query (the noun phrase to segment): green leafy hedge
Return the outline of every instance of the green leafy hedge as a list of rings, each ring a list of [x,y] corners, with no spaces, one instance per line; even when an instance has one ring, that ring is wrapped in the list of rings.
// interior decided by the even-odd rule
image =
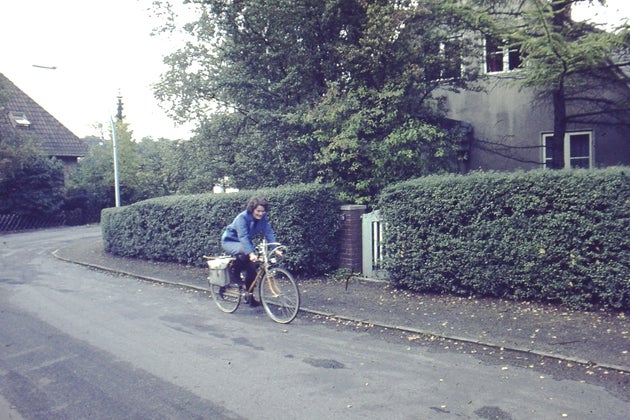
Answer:
[[[201,255],[221,255],[220,237],[224,229],[238,213],[244,210],[250,197],[254,195],[264,195],[270,203],[269,216],[277,238],[289,247],[286,265],[296,273],[309,274],[321,274],[336,267],[338,255],[339,205],[334,190],[328,186],[316,184],[308,184],[271,189],[224,194],[209,194],[163,197],[142,201],[122,208],[109,208],[102,211],[101,221],[105,250],[116,255],[163,261],[170,261],[198,265],[203,265]]]
[[[595,171],[538,171],[511,174],[483,173],[464,176],[442,176],[428,177],[394,185],[385,190],[380,197],[379,207],[386,226],[386,266],[393,282],[416,291],[499,297],[511,299],[557,302],[580,309],[603,305],[615,308],[630,308],[630,168],[609,168]]]

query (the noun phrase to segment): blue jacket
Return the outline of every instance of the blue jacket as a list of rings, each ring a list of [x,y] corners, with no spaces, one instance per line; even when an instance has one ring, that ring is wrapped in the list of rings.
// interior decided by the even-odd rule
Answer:
[[[262,233],[268,242],[276,242],[276,238],[269,222],[266,213],[261,220],[256,221],[251,213],[244,211],[238,214],[230,225],[228,225],[221,238],[222,241],[229,241],[240,242],[245,254],[249,254],[255,251],[255,247],[252,241],[253,238]]]

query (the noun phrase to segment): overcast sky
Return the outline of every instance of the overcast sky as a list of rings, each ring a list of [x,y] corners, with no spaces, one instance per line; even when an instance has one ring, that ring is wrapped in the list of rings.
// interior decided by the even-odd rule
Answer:
[[[160,108],[152,92],[152,86],[165,70],[161,57],[175,50],[175,44],[165,39],[150,36],[150,32],[159,23],[146,11],[152,0],[3,0],[0,6],[0,38],[3,42],[0,57],[0,71],[79,137],[101,134],[95,127],[100,123],[108,126],[110,117],[116,114],[117,95],[123,96],[124,113],[136,140],[145,137],[178,139],[189,137],[189,127],[176,127]],[[630,0],[608,0],[608,14],[596,8],[580,11],[573,16],[603,20],[630,17]],[[57,67],[53,70],[33,66]]]
[[[168,39],[150,36],[150,32],[158,23],[146,10],[151,0],[3,0],[0,6],[0,38],[2,42],[2,53],[0,57],[0,71],[21,89],[80,137],[101,134],[93,127],[101,123],[108,127],[110,116],[116,115],[118,94],[123,97],[124,113],[136,140],[145,137],[188,138],[188,129],[177,128],[164,114],[153,95],[152,88],[165,68],[161,58],[176,48]],[[53,71],[32,65],[56,67]]]

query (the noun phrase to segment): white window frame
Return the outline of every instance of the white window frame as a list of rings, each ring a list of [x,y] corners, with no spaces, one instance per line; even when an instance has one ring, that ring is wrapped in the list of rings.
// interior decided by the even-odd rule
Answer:
[[[486,74],[501,74],[516,71],[519,69],[518,65],[510,69],[510,52],[517,52],[519,55],[519,59],[522,63],[522,57],[521,57],[519,48],[515,47],[509,47],[506,41],[503,41],[503,44],[507,44],[500,47],[500,51],[492,52],[488,52],[488,42],[487,37],[483,37],[483,72]],[[502,69],[497,71],[490,71],[488,64],[488,54],[502,54]]]
[[[444,74],[445,69],[441,69],[441,76],[442,80],[447,80],[460,79],[465,71],[462,58],[461,56],[458,56],[459,65],[459,69],[455,69],[457,75]],[[441,58],[447,59],[447,44],[441,41],[439,46]],[[453,45],[449,44],[449,47],[454,48]],[[458,51],[457,49],[454,51]]]
[[[31,123],[28,119],[25,113],[21,112],[17,112],[11,111],[9,113],[10,120],[14,127],[28,127],[32,124]]]
[[[576,161],[589,159],[587,169],[592,169],[594,166],[594,151],[593,132],[589,130],[577,131],[566,132],[565,135],[563,145],[563,168],[568,169],[576,167],[572,164]],[[588,156],[571,156],[571,137],[583,136],[581,135],[588,135]],[[542,163],[545,168],[549,168],[549,164],[552,158],[547,156],[547,139],[552,138],[554,133],[542,133],[541,139],[542,143]],[[582,168],[582,166],[578,166],[578,168]]]
[[[434,79],[429,79],[435,81],[444,81],[451,80],[460,79],[464,73],[465,70],[462,58],[459,55],[459,68],[456,75],[445,74],[445,69],[443,68],[440,69],[440,73],[438,77]],[[440,41],[438,47],[438,53],[441,59],[446,59],[447,49],[447,45],[444,41]]]

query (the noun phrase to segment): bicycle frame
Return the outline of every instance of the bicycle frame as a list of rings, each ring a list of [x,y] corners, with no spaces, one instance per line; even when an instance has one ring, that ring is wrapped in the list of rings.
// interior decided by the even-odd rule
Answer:
[[[292,321],[299,311],[300,301],[299,289],[291,273],[280,266],[279,262],[284,255],[286,247],[278,243],[270,243],[263,240],[256,248],[259,265],[256,270],[256,275],[249,287],[245,290],[240,283],[230,282],[226,286],[210,283],[210,291],[213,299],[221,311],[228,313],[235,312],[243,298],[252,297],[257,288],[259,299],[265,311],[273,321],[280,323],[288,323]]]
[[[264,239],[256,248],[258,255],[258,261],[260,264],[256,271],[256,275],[250,286],[247,290],[248,293],[253,293],[256,286],[263,277],[263,276],[268,275],[270,269],[278,265],[278,261],[272,259],[274,258],[271,254],[279,251],[283,251],[287,248],[278,242],[268,242]],[[275,246],[272,250],[267,249],[272,246]]]

